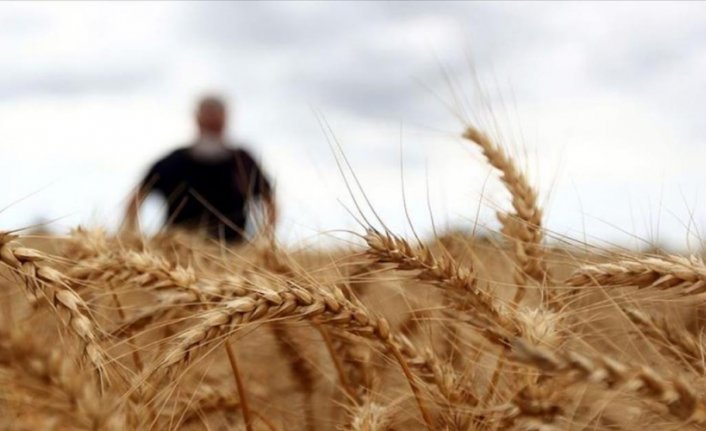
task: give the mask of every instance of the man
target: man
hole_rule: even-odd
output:
[[[139,207],[150,192],[157,192],[167,200],[167,225],[201,231],[215,238],[235,242],[242,241],[246,226],[247,210],[259,197],[264,203],[267,227],[271,234],[276,222],[276,207],[272,188],[259,166],[245,150],[229,147],[224,140],[227,113],[224,102],[216,97],[205,97],[198,105],[196,115],[199,137],[189,146],[178,149],[155,163],[144,178],[130,201],[126,218],[127,228],[136,228]]]

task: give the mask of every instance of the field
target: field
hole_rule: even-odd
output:
[[[167,232],[148,239],[128,232],[114,235],[78,228],[65,237],[45,238],[0,231],[0,385],[0,428],[11,430],[169,430],[173,429],[238,430],[645,430],[701,429],[706,421],[702,301],[706,290],[706,268],[700,258],[630,252],[546,243],[536,191],[501,146],[471,127],[463,137],[479,148],[510,193],[512,211],[498,214],[503,229],[495,237],[483,238],[451,233],[422,241],[371,228],[361,231],[357,246],[325,250],[289,250],[261,238],[246,246],[227,248],[182,232]]]

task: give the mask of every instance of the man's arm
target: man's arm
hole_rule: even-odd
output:
[[[263,201],[265,209],[266,225],[264,231],[265,235],[270,238],[274,238],[274,235],[279,217],[278,210],[274,195],[275,194],[271,191],[263,196]]]
[[[139,211],[143,203],[147,196],[147,192],[141,183],[130,196],[126,210],[123,225],[123,229],[131,232],[140,230],[139,221]]]
[[[147,173],[141,180],[132,193],[128,201],[123,224],[122,229],[130,231],[139,231],[139,212],[141,207],[148,195],[152,192],[164,193],[165,187],[164,178],[168,172],[165,168],[165,161],[174,156],[169,156],[161,159],[151,166]]]
[[[250,215],[256,217],[255,222],[259,224],[259,232],[272,239],[274,235],[279,217],[274,190],[259,164],[255,160],[246,150],[242,149],[235,150],[236,172],[236,185],[247,198],[259,199],[260,207],[264,213]]]

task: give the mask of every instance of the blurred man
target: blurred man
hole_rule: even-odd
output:
[[[217,97],[206,97],[199,102],[196,113],[196,118],[199,134],[196,140],[188,146],[178,149],[155,163],[144,178],[130,201],[125,222],[129,228],[136,228],[139,208],[149,193],[154,192],[161,194],[167,201],[167,225],[201,231],[215,238],[236,242],[243,239],[246,226],[248,208],[260,198],[264,204],[268,232],[272,232],[276,223],[276,207],[272,188],[259,166],[246,150],[229,146],[224,137],[227,113],[225,103]]]

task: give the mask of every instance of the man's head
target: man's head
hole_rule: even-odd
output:
[[[222,99],[214,96],[207,96],[199,101],[196,114],[196,119],[199,130],[201,134],[215,135],[220,136],[223,134],[226,123],[226,109],[225,104]]]

